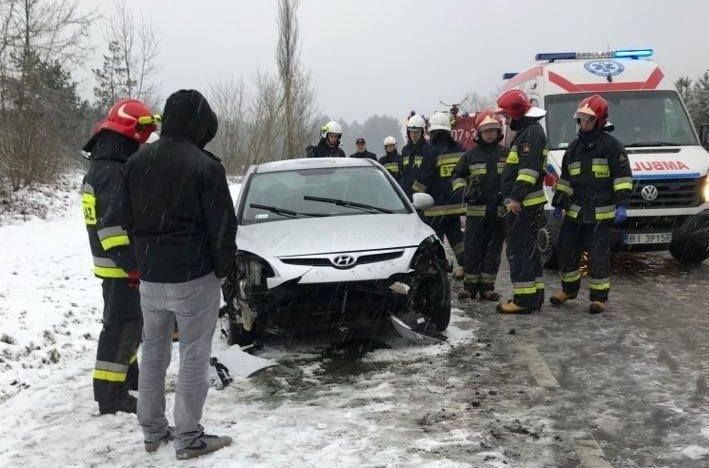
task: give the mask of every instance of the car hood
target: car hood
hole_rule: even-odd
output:
[[[253,253],[262,257],[279,257],[390,249],[395,248],[417,246],[426,238],[434,234],[433,230],[422,221],[416,213],[410,214],[384,214],[341,216],[295,219],[245,225],[239,225],[237,232],[237,246],[239,250]]]

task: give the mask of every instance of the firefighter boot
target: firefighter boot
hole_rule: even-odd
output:
[[[592,301],[590,306],[589,311],[592,314],[598,314],[604,312],[605,308],[605,306],[603,302],[597,301]]]
[[[518,305],[511,300],[510,299],[507,303],[503,304],[504,303],[499,303],[497,307],[497,312],[501,314],[527,314],[531,313],[531,309],[524,308]]]
[[[494,291],[493,290],[489,290],[487,291],[481,292],[480,297],[481,300],[496,302],[500,300],[500,295]]]
[[[101,415],[110,414],[114,414],[118,412],[131,413],[135,414],[137,411],[137,400],[134,396],[126,394],[112,401],[104,402],[99,401],[99,412]]]
[[[550,302],[552,305],[559,306],[570,300],[576,299],[576,295],[572,295],[568,294],[562,291],[557,293],[550,297]]]

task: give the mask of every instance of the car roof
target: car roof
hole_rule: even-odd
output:
[[[351,167],[362,167],[375,166],[374,161],[366,158],[343,158],[330,157],[326,158],[304,158],[283,160],[263,163],[253,166],[253,173],[262,173],[312,169]]]

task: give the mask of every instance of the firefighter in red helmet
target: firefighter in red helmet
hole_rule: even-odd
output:
[[[501,260],[501,254],[506,232],[501,192],[501,175],[509,151],[500,144],[503,137],[501,120],[490,110],[484,110],[476,115],[474,124],[476,146],[464,153],[453,172],[453,191],[463,190],[462,197],[467,203],[465,231],[464,258],[464,288],[467,296],[474,299],[478,293],[481,300],[498,301],[500,296],[495,291],[495,283]]]
[[[123,167],[126,161],[157,128],[158,119],[144,103],[134,99],[124,99],[117,102],[110,110],[106,119],[96,125],[92,136],[83,149],[89,156],[90,166],[82,184],[82,201],[85,221],[93,259],[95,276],[103,280],[103,326],[99,338],[96,363],[93,375],[94,398],[98,404],[100,414],[112,414],[118,412],[135,413],[137,401],[127,390],[137,390],[138,371],[137,352],[142,330],[142,318],[138,288],[137,264],[125,226],[108,223],[107,219],[121,219],[116,214],[127,208],[119,200],[118,194],[122,183]]]
[[[599,95],[593,95],[581,101],[574,115],[579,127],[578,137],[570,143],[563,157],[560,178],[556,184],[552,203],[555,208],[554,215],[558,220],[565,214],[559,236],[558,249],[562,290],[549,298],[552,304],[559,305],[577,297],[580,288],[581,274],[579,268],[581,253],[587,250],[590,294],[590,313],[596,314],[604,311],[610,288],[610,241],[612,225],[624,222],[627,217],[627,207],[633,187],[629,161],[622,144],[609,133],[613,128],[608,122],[608,102]]]
[[[546,113],[543,109],[533,106],[529,98],[524,92],[515,89],[503,93],[498,100],[498,112],[504,115],[509,122],[510,130],[517,132],[511,144],[502,177],[502,195],[507,211],[507,253],[513,290],[513,298],[509,301],[498,305],[498,312],[505,314],[519,314],[530,313],[541,308],[544,298],[543,272],[540,254],[537,244],[537,238],[543,214],[543,208],[547,201],[543,188],[546,160],[548,152],[546,135],[539,121]]]

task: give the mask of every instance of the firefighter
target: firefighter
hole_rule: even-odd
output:
[[[452,175],[455,167],[463,154],[464,150],[451,136],[451,122],[447,113],[435,113],[430,120],[431,150],[424,157],[420,173],[412,188],[416,192],[427,192],[434,198],[434,206],[424,211],[425,220],[434,230],[441,241],[446,237],[459,265],[455,272],[455,278],[462,279],[464,275],[462,267],[463,263],[464,241],[460,217],[466,213],[465,206],[460,197],[453,193],[452,186]]]
[[[411,201],[412,198],[414,182],[418,179],[423,161],[425,155],[430,152],[431,146],[424,137],[426,122],[422,116],[415,114],[408,119],[407,126],[407,143],[402,150],[402,168],[400,184]]]
[[[384,143],[385,155],[380,158],[379,162],[394,178],[398,183],[400,180],[403,168],[403,161],[397,150],[397,144],[396,139],[392,136],[385,137]]]
[[[464,153],[454,170],[453,179],[453,191],[463,190],[462,198],[467,202],[467,216],[465,226],[464,265],[464,287],[467,297],[474,298],[479,294],[481,300],[499,301],[500,297],[495,291],[495,283],[501,260],[501,254],[506,232],[504,216],[505,210],[502,202],[500,178],[509,152],[500,143],[503,137],[501,120],[490,109],[477,113],[474,124],[476,146]]]
[[[342,127],[335,121],[331,121],[321,127],[321,137],[318,144],[309,146],[306,149],[306,157],[346,157],[344,151],[340,148],[342,133]]]
[[[632,175],[628,159],[622,144],[609,133],[614,128],[608,124],[608,102],[597,94],[581,100],[574,116],[579,127],[578,137],[568,147],[563,158],[560,178],[555,187],[555,193],[552,203],[555,208],[554,217],[560,220],[564,210],[565,214],[559,236],[558,249],[562,290],[551,297],[550,302],[555,306],[577,297],[580,287],[581,275],[579,269],[581,252],[588,252],[588,270],[590,278],[590,313],[596,314],[604,311],[610,288],[609,272],[610,268],[610,240],[612,223],[620,224],[627,219],[627,206],[632,190]]]
[[[89,155],[90,167],[82,183],[84,216],[94,263],[94,274],[103,280],[103,326],[99,337],[97,355],[93,379],[94,398],[98,403],[100,414],[112,414],[118,412],[135,413],[137,401],[127,390],[137,390],[138,371],[137,351],[142,331],[142,317],[138,288],[137,266],[129,235],[124,226],[113,224],[107,220],[120,218],[119,213],[126,209],[119,195],[124,165],[132,154],[138,150],[141,143],[145,143],[156,127],[159,116],[155,116],[144,103],[133,99],[124,99],[116,103],[110,110],[106,119],[98,124],[93,135],[82,149]]]
[[[543,271],[540,254],[537,244],[537,238],[543,213],[543,208],[547,201],[543,188],[544,173],[548,151],[546,135],[539,121],[547,112],[532,105],[528,96],[520,90],[509,90],[501,95],[498,100],[498,112],[504,115],[512,131],[516,132],[503,170],[502,181],[502,194],[507,213],[507,254],[514,297],[506,303],[498,304],[497,312],[505,314],[522,314],[541,309],[544,299]]]

